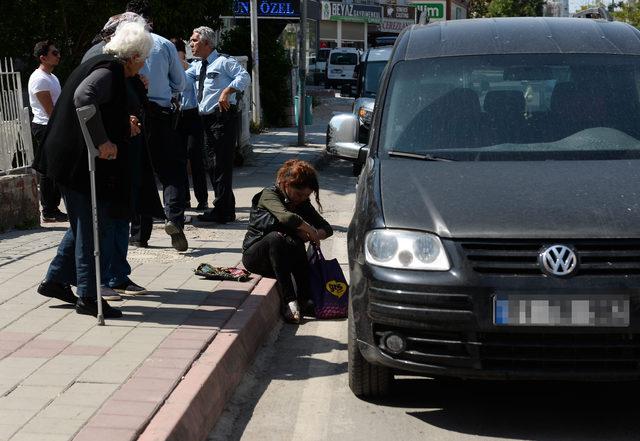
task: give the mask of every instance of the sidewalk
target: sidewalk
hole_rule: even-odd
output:
[[[318,124],[307,127],[307,147],[297,147],[297,128],[280,129],[253,136],[254,154],[243,167],[234,169],[234,191],[237,202],[237,222],[228,225],[202,224],[196,220],[196,212],[188,212],[195,220],[184,228],[190,247],[186,253],[175,253],[161,224],[156,224],[147,249],[130,248],[129,259],[133,269],[132,279],[150,290],[148,294],[112,303],[124,312],[123,319],[107,320],[107,326],[97,327],[95,318],[76,314],[72,306],[37,294],[36,290],[68,225],[52,224],[37,229],[0,234],[0,441],[127,440],[181,440],[204,439],[213,425],[264,337],[279,319],[277,295],[273,280],[256,277],[246,283],[220,282],[200,279],[192,273],[201,261],[217,266],[237,266],[241,259],[241,245],[248,219],[251,197],[262,188],[272,183],[277,169],[286,159],[299,158],[316,163],[324,157],[326,118]]]

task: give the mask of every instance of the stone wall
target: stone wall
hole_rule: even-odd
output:
[[[35,174],[15,174],[17,175],[0,176],[0,231],[3,231],[15,228],[31,228],[39,225],[40,218],[39,207],[39,200],[37,182],[37,178]]]

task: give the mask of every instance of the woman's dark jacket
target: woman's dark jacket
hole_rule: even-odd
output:
[[[128,218],[132,213],[132,179],[128,148],[130,140],[130,108],[125,80],[123,64],[110,55],[101,55],[89,59],[76,68],[67,80],[50,118],[41,149],[34,161],[33,167],[40,172],[54,179],[60,184],[76,191],[89,195],[90,189],[87,149],[77,116],[74,101],[74,93],[85,78],[96,69],[105,68],[111,72],[111,96],[108,102],[101,104],[99,109],[108,139],[118,147],[117,157],[113,160],[104,160],[96,158],[96,185],[98,199],[111,202],[109,214],[113,217]],[[140,196],[140,200],[159,199],[153,180],[153,191]],[[154,177],[146,175],[145,182]],[[148,156],[144,154],[147,164]]]
[[[248,229],[243,242],[243,252],[272,231],[279,231],[286,234],[295,235],[299,226],[305,221],[317,229],[323,229],[329,238],[333,233],[332,227],[315,209],[309,200],[297,206],[291,206],[282,191],[275,185],[262,190],[253,196]]]

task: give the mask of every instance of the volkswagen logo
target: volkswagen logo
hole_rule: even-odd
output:
[[[539,262],[544,272],[550,275],[562,277],[563,276],[567,276],[574,272],[578,264],[578,260],[575,252],[570,248],[564,245],[553,245],[544,249],[539,256]]]

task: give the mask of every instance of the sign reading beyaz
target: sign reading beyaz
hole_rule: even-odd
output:
[[[259,17],[300,17],[300,0],[289,0],[277,1],[259,0],[257,7]],[[250,2],[248,1],[234,0],[233,10],[235,16],[250,16]]]
[[[381,15],[380,6],[357,4],[347,4],[323,1],[322,4],[322,20],[324,20],[358,22],[373,23],[380,23]]]

